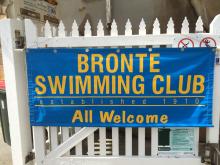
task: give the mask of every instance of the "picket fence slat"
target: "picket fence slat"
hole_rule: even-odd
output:
[[[130,20],[131,19],[128,19],[125,26],[125,35],[127,36],[132,35],[132,26]]]
[[[168,22],[167,27],[167,34],[174,34],[175,33],[174,24],[172,17],[171,17]]]
[[[81,156],[82,154],[82,142],[80,142],[76,145],[75,150],[76,155]],[[75,127],[75,134],[81,130],[81,128],[79,127]]]
[[[132,156],[132,128],[130,127],[126,127],[125,130],[125,155],[128,156]],[[125,25],[125,36],[131,36],[132,34],[132,26],[130,20],[128,19]],[[126,48],[130,48],[133,46],[126,46]]]
[[[126,129],[125,127],[125,155],[128,156],[132,156],[132,128],[131,127],[127,127]]]
[[[196,32],[199,33],[197,32],[202,33],[204,31],[203,22],[201,16],[199,16],[197,20],[196,25],[195,32]]]
[[[146,25],[144,19],[142,18],[139,25],[139,35],[146,35]]]
[[[119,129],[117,127],[113,127],[112,130],[112,155],[115,156],[119,156]]]
[[[91,27],[91,26],[88,20],[87,20],[85,25],[84,36],[88,36],[86,37],[91,36],[92,36]]]
[[[72,29],[71,36],[74,37],[79,36],[78,26],[76,21],[75,19],[72,25]]]
[[[44,36],[47,37],[52,37],[52,32],[50,24],[47,20],[44,28]]]
[[[111,27],[111,36],[118,36],[118,32],[117,25],[115,20],[113,20]]]
[[[106,128],[102,127],[103,128],[99,128],[99,134],[100,148],[100,154],[101,156],[105,156],[106,154]]]
[[[138,128],[138,156],[145,156],[145,128]],[[142,35],[146,35],[146,25],[143,18],[142,19],[139,25],[139,33],[140,37]],[[138,46],[141,48],[145,48],[145,47],[143,44],[142,46]]]
[[[53,26],[51,27],[52,29],[52,36],[55,37],[57,36],[57,27]]]
[[[119,128],[115,127],[112,127],[112,155],[115,156],[119,156]],[[111,30],[110,34],[111,38],[113,36],[117,37],[118,36],[118,32],[117,25],[114,19],[113,20],[111,26]]]
[[[97,27],[97,36],[104,36],[104,27],[101,20],[99,20]]]
[[[87,139],[88,141],[88,156],[93,156],[94,154],[94,133],[93,133],[89,135]]]
[[[65,37],[66,36],[65,27],[62,21],[60,21],[58,28],[58,36],[61,37]]]
[[[145,128],[138,128],[138,155],[141,156],[145,156]]]
[[[35,155],[36,163],[37,165],[41,165],[43,161],[45,158],[46,154],[45,135],[44,127],[33,127],[33,132],[34,148],[35,152],[36,156]]]
[[[50,143],[50,149],[53,150],[58,146],[58,138],[57,127],[50,127],[49,129]]]
[[[160,24],[158,18],[156,18],[153,24],[153,33],[152,31],[153,35],[159,35],[160,33]]]
[[[66,141],[69,137],[69,128],[67,127],[62,127],[62,142]]]
[[[106,151],[107,147],[106,149],[106,128],[102,127],[103,128],[99,128],[99,155],[104,156],[105,156],[107,152]],[[98,38],[100,36],[104,36],[104,27],[101,20],[99,20],[97,27],[97,34]]]
[[[185,17],[183,21],[181,30],[181,34],[189,34],[189,23],[187,17]]]
[[[93,133],[89,135],[87,139],[88,145],[88,154],[89,156],[93,156],[95,154],[94,150],[95,152],[94,145],[94,133]],[[91,35],[92,37],[91,26],[88,20],[87,19],[85,26],[84,32],[84,36],[90,37]],[[76,28],[79,28],[75,25],[75,30],[77,30]],[[77,32],[74,33],[77,35]]]
[[[158,128],[151,128],[151,156],[157,156],[158,146]],[[160,33],[160,27],[159,20],[156,19],[154,23],[153,31],[153,35],[157,35],[155,34],[159,35]],[[151,47],[155,48],[159,48],[161,46],[159,45],[154,45]]]

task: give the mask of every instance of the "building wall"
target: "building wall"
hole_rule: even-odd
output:
[[[156,0],[112,0],[112,18],[116,19],[117,25],[118,23],[119,34],[124,34],[124,25],[129,17],[131,21],[133,26],[133,33],[136,34],[138,33],[138,29],[139,23],[142,17],[144,18],[147,24],[147,31],[149,34],[152,30],[153,21],[154,21],[156,17],[160,20],[162,32],[166,32],[166,27],[169,17],[173,17],[176,27],[176,31],[180,32],[181,25],[184,18],[186,15],[189,19],[190,23],[190,30],[193,31],[195,27],[195,22],[200,14],[203,18],[206,29],[208,31],[208,26],[211,21],[220,11],[220,0],[213,0],[209,1],[205,0]],[[93,31],[95,34],[98,19],[102,19],[104,24],[106,19],[105,6],[105,0],[58,0],[58,7],[60,19],[62,19],[67,26],[67,31],[71,31],[71,24],[75,18],[79,24],[83,25],[88,18],[93,27]],[[83,31],[82,27],[80,30]]]

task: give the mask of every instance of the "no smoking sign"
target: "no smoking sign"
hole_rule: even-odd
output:
[[[189,38],[184,38],[180,40],[178,44],[179,49],[180,48],[183,48],[194,47],[194,42]]]

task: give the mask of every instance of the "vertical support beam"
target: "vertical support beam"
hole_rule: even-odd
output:
[[[220,96],[220,85],[219,87],[220,81],[220,65],[218,64],[219,65],[215,65],[214,77],[214,81],[213,100],[213,126],[215,126],[211,128],[207,128],[207,135],[206,139],[208,143],[218,143],[219,141],[219,128],[220,108],[219,104]],[[217,15],[214,19],[210,25],[210,33],[213,34],[220,35],[220,15]],[[217,55],[219,59],[220,53],[220,49],[219,51],[220,45],[217,45],[218,48]]]
[[[33,139],[35,154],[35,161],[37,165],[39,165],[43,164],[44,159],[46,154],[45,141],[45,128],[43,127],[38,127],[34,126],[33,129]],[[36,45],[37,37],[37,29],[35,24],[29,19],[25,19],[25,28],[26,46],[28,48],[37,48],[37,43]]]
[[[4,70],[5,79],[7,96],[7,101],[10,130],[12,155],[13,164],[20,165],[25,164],[25,158],[28,154],[28,153],[32,151],[32,143],[30,121],[29,116],[28,103],[27,84],[25,62],[25,56],[23,50],[16,50],[15,45],[15,30],[19,30],[22,36],[23,32],[24,34],[23,22],[19,20],[15,20],[5,19],[0,22],[0,30],[2,50]]]

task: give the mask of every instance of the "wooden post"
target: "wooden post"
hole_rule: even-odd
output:
[[[20,31],[21,35],[24,35],[24,31],[23,24],[21,20],[15,20],[5,19],[0,22],[0,30],[2,50],[3,61],[5,80],[6,87],[7,101],[10,130],[11,144],[13,164],[20,165],[25,165],[25,158],[32,150],[32,143],[30,122],[29,118],[28,101],[27,84],[26,73],[25,54],[23,49],[16,49],[15,38],[15,31]]]
[[[219,103],[220,97],[220,66],[218,63],[216,66],[215,64],[214,80],[213,101],[213,126],[215,127],[209,128],[207,130],[207,135],[206,139],[208,143],[218,143],[219,141],[219,129],[220,107]],[[217,15],[214,19],[210,25],[210,34],[220,35],[220,15]],[[217,54],[217,55],[219,59],[220,53],[220,52],[218,49]],[[217,45],[217,46],[219,50],[220,46],[220,45]]]
[[[34,126],[33,129],[34,151],[35,149],[35,163],[38,165],[44,164],[43,163],[43,161],[45,157],[46,152],[45,147],[45,132],[44,127],[40,127]],[[26,48],[37,48],[36,39],[37,41],[37,29],[35,25],[31,20],[27,19],[25,19],[25,30],[26,44]],[[48,30],[48,36],[49,38],[51,34],[52,35],[50,31],[47,29],[51,28],[47,26],[50,24],[48,23],[45,24],[47,25],[44,25],[48,27],[48,28],[45,27],[45,34]]]

